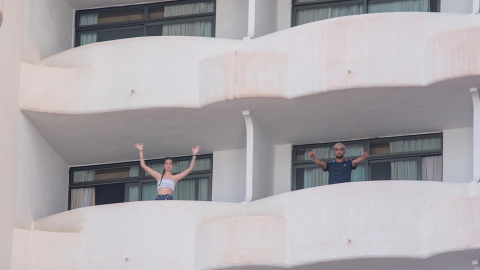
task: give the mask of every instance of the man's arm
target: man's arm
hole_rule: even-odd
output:
[[[313,149],[308,155],[313,161],[316,164],[320,167],[325,170],[326,168],[327,170],[327,164],[325,162],[321,161],[317,158],[316,159],[315,153],[315,149]]]
[[[361,156],[357,158],[352,161],[352,167],[356,167],[357,165],[358,164],[369,157],[368,153],[364,152],[363,148],[362,150],[362,154]]]

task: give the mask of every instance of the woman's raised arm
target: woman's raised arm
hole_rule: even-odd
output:
[[[136,143],[135,146],[139,151],[140,160],[140,164],[142,168],[154,178],[158,181],[161,179],[162,175],[149,167],[146,165],[144,160],[143,153],[143,144],[141,143]]]

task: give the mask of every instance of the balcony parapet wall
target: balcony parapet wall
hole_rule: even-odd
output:
[[[183,201],[156,201],[127,203],[83,208],[62,213],[36,221],[33,230],[16,229],[13,244],[12,269],[149,269],[160,266],[166,269],[220,269],[250,265],[286,268],[355,259],[396,258],[414,258],[421,261],[436,255],[440,256],[448,252],[468,252],[480,249],[480,185],[474,183],[466,184],[408,181],[377,181],[340,184],[295,191],[244,204]]]
[[[91,44],[66,51],[43,60],[41,65],[22,64],[20,107],[24,110],[54,113],[78,114],[136,109],[170,107],[199,108],[213,103],[243,98],[272,97],[288,99],[339,90],[381,87],[423,87],[455,78],[480,76],[480,43],[476,41],[480,33],[480,17],[476,15],[420,13],[390,13],[350,16],[316,22],[288,29],[254,39],[244,41],[193,37],[144,37]]]

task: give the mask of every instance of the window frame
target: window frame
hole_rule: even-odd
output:
[[[125,29],[125,27],[136,27],[140,26],[143,27],[143,35],[145,38],[147,31],[147,26],[153,23],[157,23],[161,24],[163,22],[175,21],[175,23],[188,22],[204,19],[209,19],[212,23],[212,38],[215,38],[216,20],[216,11],[217,5],[216,0],[175,0],[177,1],[159,2],[144,4],[123,6],[119,7],[112,7],[76,10],[75,15],[74,27],[75,29],[75,39],[74,46],[76,47],[80,46],[80,41],[79,37],[81,33],[90,32],[95,32],[101,30],[116,30]],[[79,23],[81,15],[86,14],[105,12],[111,12],[138,9],[136,8],[143,8],[144,10],[142,20],[115,23],[80,26]],[[214,8],[213,12],[209,12],[196,14],[150,19],[148,17],[150,8],[154,8],[174,5],[177,4],[185,4],[202,2],[211,1],[214,3]]]
[[[356,140],[320,143],[297,145],[292,146],[292,164],[291,185],[290,190],[293,191],[298,190],[296,187],[296,168],[313,168],[317,166],[310,159],[303,161],[296,161],[296,154],[298,150],[310,150],[315,148],[328,147],[332,147],[337,143],[343,143],[346,147],[348,152],[349,145],[354,145],[363,144],[365,152],[369,153],[369,158],[363,162],[365,165],[366,181],[371,181],[370,163],[375,163],[389,161],[395,161],[419,158],[419,162],[416,166],[420,166],[420,170],[418,170],[419,178],[420,180],[422,175],[421,168],[421,158],[431,156],[443,156],[443,132],[436,132],[438,133],[423,134],[417,135],[397,136]],[[389,142],[416,139],[426,139],[428,138],[440,138],[441,142],[441,149],[403,152],[384,154],[371,155],[371,144],[374,143]],[[332,158],[328,159],[318,159],[324,161],[332,160]],[[346,157],[349,159],[353,159],[357,157]]]
[[[297,11],[306,9],[310,9],[327,7],[363,3],[364,7],[364,14],[368,14],[368,3],[376,3],[389,2],[394,0],[313,0],[308,2],[304,2],[298,3],[297,0],[292,0],[291,27],[296,27],[296,19]],[[429,0],[429,12],[440,12],[441,0]]]
[[[130,161],[132,162],[127,162],[103,164],[83,166],[73,166],[69,168],[68,204],[68,210],[71,210],[71,190],[79,188],[88,188],[102,185],[117,184],[125,184],[124,202],[129,202],[126,200],[128,197],[128,186],[137,183],[140,189],[139,196],[140,202],[142,193],[141,189],[143,184],[148,183],[155,183],[155,179],[151,176],[145,174],[145,170],[142,169],[139,161]],[[74,171],[110,169],[122,167],[127,167],[130,166],[139,166],[139,175],[134,177],[122,178],[84,182],[80,182],[74,183],[73,180]],[[193,171],[187,176],[180,181],[191,179],[204,178],[208,178],[208,200],[212,201],[212,185],[213,163],[213,154],[205,154],[203,155],[197,155],[197,159],[210,159],[211,169],[207,170],[203,170]],[[183,156],[179,157],[170,157],[174,163],[181,161],[191,160],[191,156]],[[164,163],[165,158],[161,158],[159,159],[151,159],[145,160],[146,165],[157,163]],[[195,200],[198,200],[198,179],[196,182],[196,191]]]

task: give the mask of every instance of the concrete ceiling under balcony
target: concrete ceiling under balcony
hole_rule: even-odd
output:
[[[471,127],[473,119],[473,107],[469,88],[480,84],[480,77],[468,77],[441,82],[425,87],[411,87],[369,88],[338,90],[292,99],[260,98],[240,99],[216,103],[200,108],[156,108],[81,115],[65,115],[30,112],[24,112],[46,139],[68,164],[77,165],[118,162],[138,159],[138,154],[132,145],[136,142],[144,142],[146,158],[187,155],[191,153],[190,147],[196,144],[202,145],[202,153],[246,148],[246,130],[242,111],[249,110],[266,132],[274,144],[303,144],[435,132],[444,130]]]

